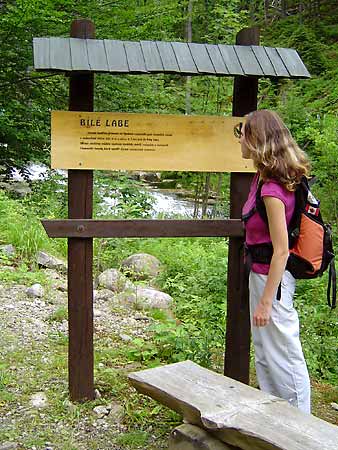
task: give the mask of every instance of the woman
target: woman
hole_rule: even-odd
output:
[[[293,306],[293,297],[295,289],[295,278],[285,269],[288,257],[288,234],[287,227],[291,219],[295,205],[295,189],[303,175],[307,176],[309,172],[309,162],[304,152],[298,147],[284,123],[276,113],[268,110],[261,110],[250,113],[246,118],[245,124],[240,133],[242,157],[246,159],[252,159],[257,172],[253,180],[248,198],[243,209],[243,216],[247,216],[246,227],[246,244],[250,249],[250,245],[272,243],[270,264],[263,264],[252,260],[249,281],[251,326],[254,346],[257,377],[261,390],[284,399],[304,412],[310,413],[310,381],[299,338],[299,326],[298,315]],[[257,187],[261,185],[261,194],[267,214],[267,224],[255,209]]]

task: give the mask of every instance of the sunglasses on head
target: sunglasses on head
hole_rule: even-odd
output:
[[[234,134],[236,138],[241,138],[242,136],[243,123],[241,122],[237,124],[234,128]]]

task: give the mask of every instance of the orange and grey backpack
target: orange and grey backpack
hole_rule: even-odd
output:
[[[336,273],[335,269],[331,227],[323,222],[320,211],[320,203],[311,192],[307,178],[303,177],[295,192],[295,207],[294,212],[288,227],[289,249],[289,256],[286,268],[296,279],[308,279],[315,278],[322,275],[328,268],[329,272],[329,278],[327,292],[327,298],[328,304],[332,309],[336,307]],[[245,246],[251,262],[270,264],[273,252],[272,243],[258,244]],[[246,215],[243,219],[245,221],[249,219],[255,211],[257,211],[266,224],[268,224],[267,216],[264,202],[261,196],[261,189],[264,182],[260,181],[257,188],[255,208]]]

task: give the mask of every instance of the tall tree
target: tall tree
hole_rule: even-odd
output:
[[[193,4],[193,0],[189,0],[188,3],[187,21],[186,26],[186,39],[187,43],[192,42],[192,22]],[[187,76],[186,79],[186,114],[191,114],[191,76]]]

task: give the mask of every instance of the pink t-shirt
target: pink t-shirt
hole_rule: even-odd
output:
[[[288,225],[292,217],[295,205],[295,193],[288,191],[285,187],[274,180],[264,182],[261,191],[261,197],[266,197],[268,196],[280,199],[285,204],[286,219],[287,225]],[[249,245],[271,242],[268,226],[260,216],[258,212],[255,212],[245,224],[246,234],[246,243]],[[256,199],[256,194],[259,178],[259,174],[257,173],[252,181],[248,198],[243,208],[242,213],[244,215],[249,213],[255,205]],[[254,272],[261,274],[268,274],[269,269],[269,265],[265,264],[253,263],[251,269]]]

